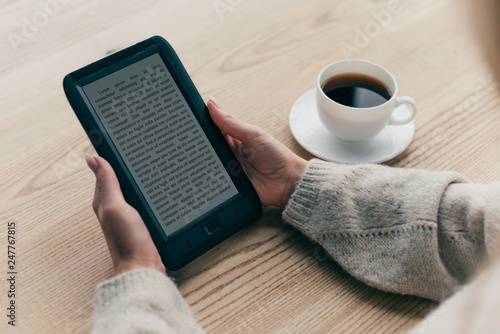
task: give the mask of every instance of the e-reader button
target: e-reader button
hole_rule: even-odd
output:
[[[234,204],[234,207],[239,217],[242,218],[252,213],[254,208],[254,207],[251,201],[248,197],[246,197]]]
[[[217,220],[212,220],[205,225],[205,230],[206,232],[209,236],[221,230],[221,227]]]
[[[234,205],[233,205],[217,214],[217,217],[221,223],[224,228],[230,228],[235,223],[239,220],[238,215],[237,215],[235,210]]]
[[[193,229],[186,234],[186,238],[188,243],[193,249],[196,248],[202,244],[207,240],[207,237],[200,226],[197,226],[197,227]]]
[[[191,250],[189,246],[186,241],[186,237],[181,237],[167,244],[167,249],[174,260],[176,260],[180,259],[190,252]]]

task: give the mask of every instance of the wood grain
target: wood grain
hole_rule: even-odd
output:
[[[416,121],[417,128],[414,141],[403,154],[389,162],[391,166],[459,171],[475,182],[490,182],[500,178],[498,158],[500,116],[496,88],[472,34],[466,13],[452,0],[399,0],[400,10],[377,29],[377,15],[389,9],[389,1],[375,0],[328,1],[324,0],[229,1],[225,0],[157,1],[73,0],[59,6],[43,25],[21,45],[14,47],[10,40],[14,34],[22,36],[23,25],[44,11],[39,2],[3,0],[0,4],[0,176],[0,249],[6,249],[6,222],[15,221],[18,227],[18,327],[14,330],[1,321],[0,332],[39,333],[84,333],[89,331],[95,285],[112,274],[111,261],[98,223],[90,206],[95,180],[84,164],[83,154],[94,151],[62,92],[62,77],[71,71],[152,35],[162,35],[171,42],[203,96],[214,95],[229,112],[246,121],[259,125],[298,154],[308,159],[312,157],[295,142],[288,128],[288,111],[297,97],[313,86],[319,70],[328,63],[345,57],[341,45],[357,47],[354,57],[374,61],[389,69],[398,79],[401,94],[414,97],[420,108]],[[436,305],[432,302],[413,297],[389,294],[370,288],[355,280],[327,258],[321,248],[281,221],[280,211],[267,208],[262,218],[173,275],[200,323],[209,333],[340,333],[381,333],[404,332],[416,324]],[[362,48],[356,43],[357,33],[372,27],[371,36]],[[1,262],[0,290],[6,292],[5,255]],[[6,301],[5,293],[1,293],[0,301]]]

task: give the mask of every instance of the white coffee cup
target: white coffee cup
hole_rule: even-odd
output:
[[[398,85],[393,75],[386,69],[374,63],[362,60],[342,60],[328,65],[322,69],[318,76],[317,81],[316,95],[318,114],[325,127],[337,137],[346,141],[361,141],[369,139],[377,135],[388,125],[402,125],[411,122],[414,118],[417,111],[417,106],[415,100],[409,97],[398,97]],[[375,107],[365,108],[359,108],[347,106],[336,102],[328,97],[323,90],[323,85],[330,79],[341,74],[362,74],[376,79],[383,83],[389,90],[391,97],[388,101]],[[394,110],[403,104],[409,105],[410,112],[402,116]]]

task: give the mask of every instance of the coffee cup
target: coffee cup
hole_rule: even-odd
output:
[[[388,125],[403,125],[412,121],[415,117],[417,110],[416,102],[410,97],[398,97],[398,84],[393,75],[386,69],[374,63],[362,60],[342,60],[328,65],[322,69],[317,78],[316,99],[319,118],[327,129],[338,138],[347,141],[357,142],[369,139],[377,135]],[[397,108],[404,104],[408,105],[409,113]]]

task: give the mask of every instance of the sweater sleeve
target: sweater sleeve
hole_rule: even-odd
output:
[[[95,300],[95,307],[92,334],[103,333],[109,334],[118,333],[204,333],[203,329],[196,322],[187,304],[170,278],[158,271],[150,269],[139,269],[129,271],[105,281],[99,284],[96,289]]]
[[[421,170],[392,168],[376,165],[341,165],[313,159],[309,164],[283,212],[283,219],[323,247],[334,260],[353,276],[369,285],[386,291],[419,296],[436,300],[443,300],[451,295],[468,280],[484,258],[499,249],[500,197],[500,182],[484,185],[471,184],[464,176],[451,172],[434,172]]]

